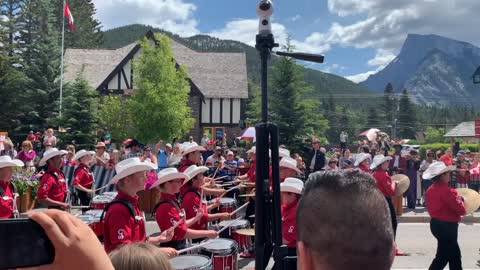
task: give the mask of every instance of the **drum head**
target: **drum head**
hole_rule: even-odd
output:
[[[235,228],[233,229],[240,228],[245,228],[249,227],[249,223],[248,221],[243,219],[239,219],[229,226],[231,228]],[[219,227],[222,228],[228,225],[233,221],[230,220],[226,220],[228,221],[223,221],[219,223]]]
[[[236,203],[236,200],[232,198],[221,198],[220,200],[220,204],[230,204],[234,203],[232,204]]]
[[[217,239],[206,240],[201,243],[204,243],[210,240],[210,243],[203,246],[202,245],[202,249],[215,254],[222,255],[227,255],[235,253],[238,249],[238,245],[235,241],[228,239],[221,238],[217,238]]]
[[[102,213],[103,213],[103,210],[90,210],[88,211],[84,214],[89,215],[95,218],[100,218]]]
[[[112,201],[113,199],[112,197],[106,196],[97,196],[92,199],[92,203],[108,203]]]
[[[211,269],[211,262],[209,258],[205,256],[201,255],[183,255],[171,259],[170,262],[175,270],[182,270],[199,269],[204,270]]]
[[[88,225],[89,225],[93,222],[92,220],[92,216],[90,215],[81,215],[76,218],[80,219],[83,222],[87,224]]]

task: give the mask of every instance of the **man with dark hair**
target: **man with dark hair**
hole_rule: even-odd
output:
[[[310,175],[305,187],[297,212],[298,234],[297,252],[299,261],[298,266],[300,270],[336,270],[359,269],[382,270],[390,269],[394,256],[394,238],[389,209],[384,197],[378,189],[375,180],[368,174],[355,170],[348,170],[336,172],[319,172]]]

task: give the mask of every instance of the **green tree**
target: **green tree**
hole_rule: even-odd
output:
[[[375,107],[371,107],[368,109],[367,116],[367,129],[372,128],[379,128],[379,127],[381,124],[381,118],[376,108]]]
[[[416,128],[416,118],[415,113],[414,106],[410,98],[407,90],[405,89],[402,94],[399,105],[400,108],[398,116],[398,129],[399,131],[398,136],[401,138],[415,138]]]
[[[385,123],[389,123],[389,124],[393,122],[395,117],[396,104],[393,87],[391,83],[388,83],[385,88],[384,93],[382,108],[382,112],[385,118]]]
[[[138,90],[131,98],[129,102],[133,119],[135,119],[135,126],[137,134],[137,138],[146,142],[155,142],[159,139],[169,140],[175,137],[180,137],[187,133],[193,128],[194,120],[191,116],[191,109],[188,105],[190,86],[187,72],[184,67],[177,67],[174,58],[171,41],[166,35],[155,35],[155,44],[153,44],[145,38],[140,43],[142,47],[143,53],[139,60],[135,63],[134,68],[135,73],[138,78]]]
[[[425,139],[425,143],[431,144],[434,143],[440,143],[445,142],[445,138],[443,137],[445,133],[444,129],[440,128],[427,127],[426,132],[425,130],[426,135]]]
[[[134,123],[131,117],[129,109],[129,100],[119,95],[108,95],[103,97],[100,103],[99,108],[99,120],[101,125],[105,127],[109,127],[113,142],[118,142],[123,140],[127,138],[135,136],[134,127]]]
[[[248,85],[249,95],[247,102],[246,120],[246,124],[252,126],[257,123],[261,121],[261,91],[260,86],[250,81]]]
[[[73,83],[67,85],[65,90],[64,109],[62,115],[59,119],[59,123],[61,127],[67,130],[67,132],[64,137],[64,141],[68,143],[75,141],[75,144],[80,148],[92,148],[95,141],[95,132],[98,126],[97,114],[99,97],[98,96],[98,92],[90,86],[84,77],[80,74]]]
[[[3,51],[7,53],[9,63],[17,67],[21,66],[21,61],[18,38],[18,33],[22,31],[21,24],[19,23],[19,19],[22,14],[22,10],[25,0],[0,0],[0,34],[3,36],[0,39],[0,51]]]
[[[330,94],[323,104],[323,109],[325,117],[329,122],[330,124],[326,135],[329,141],[330,142],[334,143],[338,143],[339,141],[339,135],[341,131],[339,129],[339,119],[339,115],[337,112],[337,107],[333,95]]]

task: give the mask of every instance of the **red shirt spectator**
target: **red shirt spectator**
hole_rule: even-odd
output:
[[[48,198],[55,201],[64,203],[67,195],[67,189],[65,177],[62,171],[55,168],[49,167],[47,172],[43,176],[41,180],[40,185],[38,192],[37,199],[44,199]]]
[[[448,156],[448,155],[444,155],[438,160],[444,162],[445,165],[448,166],[455,165],[454,159]]]
[[[282,205],[282,210],[283,232],[283,237],[287,242],[287,247],[292,248],[296,248],[297,240],[297,226],[296,217],[297,209],[299,201],[298,200],[294,203],[289,205],[283,204]]]
[[[111,205],[108,212],[105,217],[104,224],[104,246],[107,253],[113,250],[120,245],[137,242],[146,242],[145,220],[137,220],[133,217],[131,215],[128,208],[124,205],[119,203],[115,204]],[[138,196],[132,197],[120,191],[119,192],[115,199],[129,201],[133,206],[137,216],[143,216],[138,206]]]
[[[185,211],[186,216],[186,220],[193,218],[197,215],[197,212],[200,207],[201,201],[199,194],[200,190],[192,186],[189,186],[189,191],[191,192],[186,192],[182,200],[182,207]],[[200,230],[207,230],[208,217],[209,217],[206,204],[203,204],[202,208],[204,213],[202,218],[199,222],[192,225],[189,229]],[[188,185],[183,185],[186,186]]]
[[[376,171],[375,171],[372,176],[376,179],[378,189],[383,193],[385,197],[391,197],[395,195],[395,191],[396,189],[395,184],[391,179],[391,178],[387,172],[379,167],[378,167]]]
[[[249,178],[250,182],[255,183],[256,183],[256,161],[254,161],[251,166],[248,172],[247,173],[247,174]]]
[[[94,180],[92,174],[91,174],[89,166],[85,165],[84,163],[80,163],[74,174],[74,177],[73,186],[81,185],[81,186],[86,188],[89,189],[92,187]]]
[[[12,190],[12,185],[10,181],[0,181],[0,189],[3,189],[4,193],[0,198],[0,219],[6,219],[13,218],[14,211],[13,204],[14,194],[14,190]]]
[[[461,220],[461,216],[465,215],[466,213],[465,205],[462,199],[458,194],[456,190],[452,188],[446,183],[437,182],[432,185],[426,192],[426,199],[428,211],[431,217],[442,221],[451,222],[458,222]]]
[[[160,200],[171,200],[177,204],[178,208],[170,203],[166,202],[161,204],[158,208],[156,212],[156,220],[159,227],[161,231],[167,230],[179,222],[181,224],[175,228],[174,232],[174,236],[172,241],[179,241],[184,240],[188,229],[185,224],[184,218],[175,195],[165,193],[161,193]]]

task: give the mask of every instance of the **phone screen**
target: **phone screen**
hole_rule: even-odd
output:
[[[53,263],[55,255],[54,247],[41,226],[32,220],[28,219],[7,219],[5,220],[0,220],[0,269],[8,269],[44,265]]]

